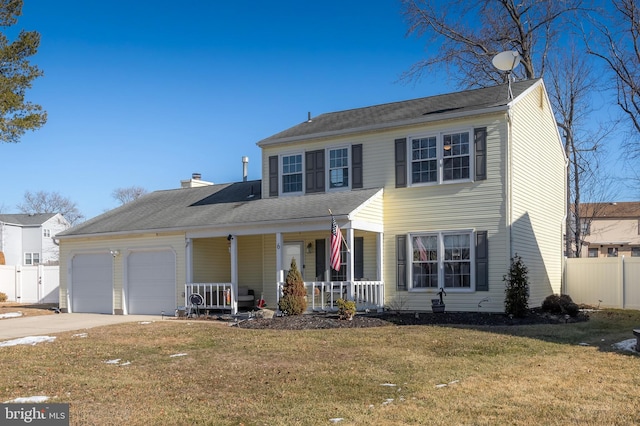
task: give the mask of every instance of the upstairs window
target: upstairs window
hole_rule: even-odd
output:
[[[36,265],[40,264],[40,258],[39,253],[25,253],[24,256],[24,264],[27,265]]]
[[[458,180],[465,180],[470,178],[470,146],[469,141],[470,139],[469,132],[449,134],[444,134],[442,138],[443,150],[443,181]]]
[[[349,186],[349,152],[348,148],[329,149],[329,189],[348,188]]]
[[[470,180],[472,175],[471,157],[472,153],[471,135],[470,131],[451,133],[443,133],[436,135],[428,135],[410,138],[410,174],[411,184],[438,183]]]
[[[411,163],[412,183],[416,183],[437,182],[438,178],[437,155],[437,142],[436,137],[425,137],[427,138],[412,139],[411,158]]]
[[[286,155],[282,156],[282,193],[301,193],[303,186],[302,169],[303,171],[302,162],[302,154],[296,154],[292,155]]]
[[[47,238],[51,237],[50,229],[43,229],[43,235],[46,239]]]

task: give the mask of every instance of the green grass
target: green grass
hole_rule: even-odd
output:
[[[246,330],[211,322],[167,320],[145,325],[135,323],[91,329],[86,338],[73,337],[74,333],[61,333],[54,343],[1,348],[0,401],[36,395],[49,395],[53,402],[71,403],[71,424],[186,425],[324,425],[332,418],[343,418],[339,425],[436,424],[496,425],[632,424],[640,422],[637,408],[640,404],[640,357],[613,351],[610,344],[633,337],[631,330],[640,326],[640,312],[611,310],[594,313],[590,322],[559,325],[467,328],[463,327],[417,326],[300,331]],[[116,358],[132,363],[124,366],[103,363]],[[187,356],[169,357],[180,352]],[[591,346],[578,346],[583,341]]]

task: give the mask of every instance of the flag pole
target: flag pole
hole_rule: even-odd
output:
[[[345,245],[347,252],[351,252],[348,244],[345,238],[342,233],[341,231],[340,234],[341,238]],[[333,213],[332,213],[331,209],[328,209],[328,210],[332,217],[333,217]]]

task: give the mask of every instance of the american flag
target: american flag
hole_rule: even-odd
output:
[[[332,269],[339,271],[341,263],[341,233],[340,229],[337,224],[334,217],[332,216],[331,232],[330,249],[330,264]]]

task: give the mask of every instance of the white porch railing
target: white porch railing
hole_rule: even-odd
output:
[[[381,281],[341,281],[337,282],[305,282],[304,284],[307,291],[307,309],[313,311],[337,311],[337,306],[336,301],[341,298],[347,300],[352,300],[356,302],[356,307],[358,311],[363,311],[367,309],[378,310],[382,310],[384,306],[384,283]],[[281,295],[284,283],[278,283],[278,301]]]
[[[232,314],[237,314],[237,288],[231,283],[185,283],[185,309],[195,308],[192,304],[190,300],[191,295],[198,294],[202,297],[203,304],[198,306],[198,309],[203,309],[230,310]]]

